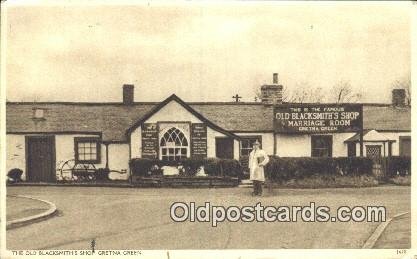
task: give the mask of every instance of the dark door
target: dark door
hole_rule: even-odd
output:
[[[356,155],[356,142],[350,142],[347,144],[348,150],[348,157],[355,157]]]
[[[399,142],[400,156],[411,156],[411,137],[405,136],[400,136],[399,138]]]
[[[35,182],[52,182],[56,180],[55,171],[55,140],[53,136],[32,136],[30,137],[26,137],[26,151],[27,165],[28,181]]]
[[[253,144],[257,141],[261,144],[260,146],[262,149],[262,137],[260,136],[254,136],[246,137],[246,136],[242,138],[240,144],[240,159],[239,159],[241,164],[244,169],[244,170],[249,171],[248,165],[250,152],[251,152],[253,148]]]
[[[216,138],[216,157],[218,158],[233,159],[233,139],[231,138]]]

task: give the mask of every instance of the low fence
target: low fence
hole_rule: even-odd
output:
[[[178,161],[165,161],[154,159],[137,158],[130,161],[130,165],[132,176],[148,177],[153,176],[159,176],[163,175],[163,166],[169,166],[177,168],[179,172],[179,176],[193,177],[198,175],[199,171],[203,168],[205,175],[210,176],[231,177],[242,178],[243,174],[243,170],[239,161],[232,159],[225,159],[211,158],[199,159],[189,158]]]
[[[386,157],[378,158],[373,160],[373,174],[380,177],[385,178],[391,178],[397,176],[404,176],[411,175],[411,157],[399,156],[392,156],[390,157]]]

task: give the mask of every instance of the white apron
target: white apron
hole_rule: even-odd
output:
[[[257,150],[252,150],[249,156],[249,158],[250,180],[255,181],[253,180],[265,182],[264,169],[263,167],[269,162],[269,158],[265,151],[259,149]],[[259,165],[258,163],[258,158],[263,158],[263,160]],[[261,165],[262,165],[264,166],[260,166]]]

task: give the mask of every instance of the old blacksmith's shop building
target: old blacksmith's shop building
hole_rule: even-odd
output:
[[[61,168],[69,161],[94,164],[96,168],[108,168],[112,170],[129,172],[129,160],[133,158],[157,158],[163,160],[179,160],[186,157],[214,157],[239,159],[245,164],[253,142],[257,139],[268,154],[284,157],[339,156],[377,156],[400,155],[409,156],[411,152],[411,108],[405,104],[405,92],[401,89],[393,90],[392,103],[386,104],[302,104],[282,102],[282,92],[283,86],[278,84],[277,74],[274,74],[273,84],[261,86],[262,102],[184,102],[180,97],[173,95],[159,103],[147,102],[134,102],[134,85],[123,85],[123,101],[118,103],[36,102],[7,102],[7,159],[6,163],[7,171],[16,168],[23,170],[23,180],[48,182],[59,180]],[[127,178],[129,174],[120,174]]]

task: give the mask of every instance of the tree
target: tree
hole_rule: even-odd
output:
[[[325,95],[324,90],[320,87],[312,87],[309,83],[303,82],[302,83],[298,83],[292,88],[284,88],[283,95],[283,102],[302,103],[318,103],[323,102]]]
[[[356,103],[361,101],[362,94],[354,90],[351,85],[349,81],[344,81],[342,80],[335,84],[332,88],[327,91],[320,87],[312,87],[309,83],[305,82],[298,83],[291,87],[284,87],[282,94],[282,101],[288,103],[322,103],[326,101],[333,103]],[[254,89],[255,95],[255,101],[261,101],[262,98],[260,86]]]
[[[325,96],[323,89],[321,87],[315,88],[317,87],[311,87],[306,81],[301,83],[297,83],[294,87],[283,87],[282,98],[282,102],[293,103],[319,103],[323,101]],[[262,95],[260,87],[256,87],[254,90],[255,97],[254,101],[261,101]]]
[[[411,105],[411,76],[409,72],[407,75],[394,81],[392,84],[392,89],[405,89],[406,97],[406,105]]]
[[[329,93],[329,102],[342,103],[356,103],[361,101],[362,95],[362,94],[355,91],[354,90],[351,85],[349,81],[347,81],[341,80],[332,87]]]

